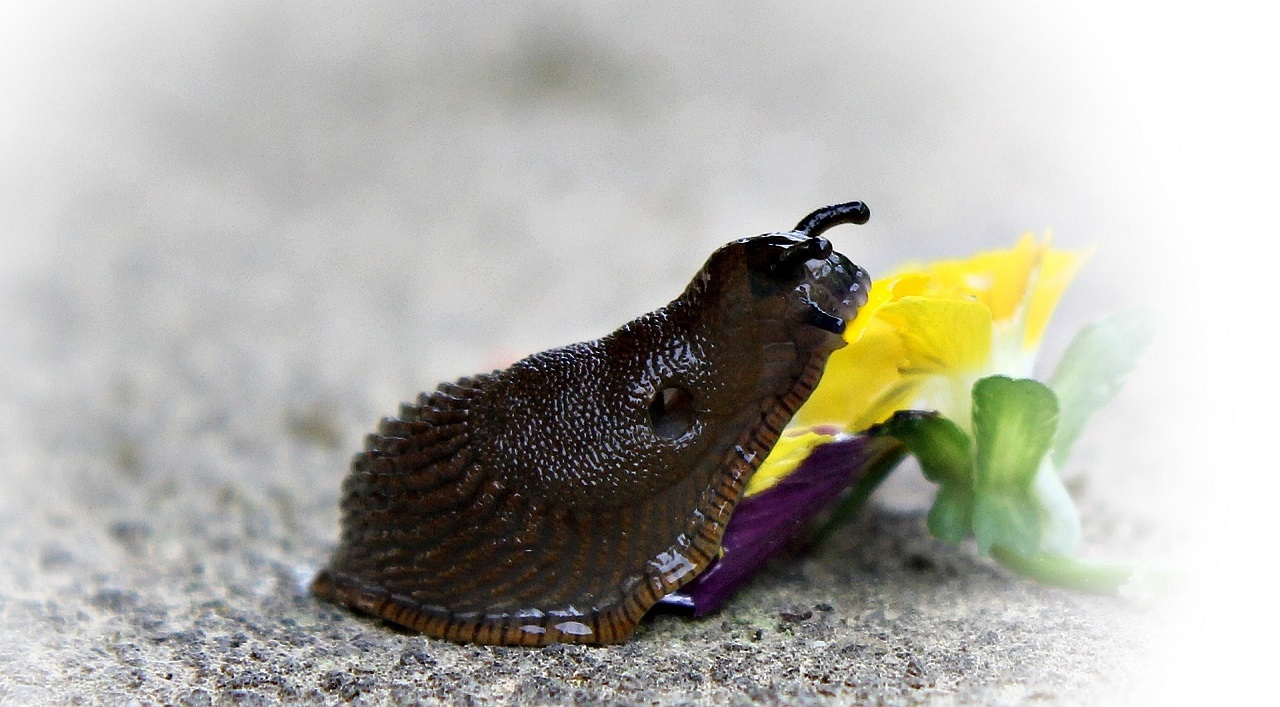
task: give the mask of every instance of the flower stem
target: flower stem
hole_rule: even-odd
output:
[[[991,546],[991,555],[1002,565],[1020,575],[1048,585],[1100,594],[1116,594],[1135,577],[1138,568],[1124,563],[1087,560],[1079,558],[1042,553],[1029,557],[1020,554],[1002,545]]]
[[[893,439],[891,444],[885,444],[884,448],[866,462],[866,471],[853,485],[848,495],[836,506],[827,520],[812,536],[811,544],[816,545],[822,542],[837,528],[850,522],[860,511],[876,488],[887,478],[889,474],[905,457],[907,448],[902,444]],[[888,442],[891,438],[883,437],[879,439]]]

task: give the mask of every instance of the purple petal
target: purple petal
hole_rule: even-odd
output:
[[[902,457],[901,444],[892,438],[860,435],[817,446],[797,469],[768,489],[741,501],[731,518],[722,540],[723,555],[691,582],[660,600],[661,605],[693,610],[693,616],[702,616],[719,608],[813,518],[834,502],[842,490],[865,476],[873,469],[885,463],[887,454]]]

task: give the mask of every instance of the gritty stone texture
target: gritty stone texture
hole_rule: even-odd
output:
[[[338,487],[351,454],[379,417],[440,380],[495,367],[533,350],[601,334],[674,296],[715,245],[786,226],[818,205],[857,197],[872,204],[873,224],[832,233],[836,246],[876,274],[898,262],[1007,245],[1024,229],[1055,225],[1062,246],[1101,245],[1063,309],[1045,350],[1060,351],[1067,333],[1134,295],[1133,263],[1148,265],[1150,278],[1176,277],[1142,236],[1165,225],[1136,191],[1119,208],[1112,176],[1146,163],[1128,126],[1075,77],[1073,33],[1024,14],[1000,22],[927,4],[899,13],[803,3],[790,9],[619,5],[389,3],[348,15],[302,3],[97,4],[4,26],[12,124],[4,133],[0,324],[0,703],[229,705],[295,703],[1099,704],[1150,697],[1153,650],[1171,634],[1169,604],[1061,592],[1014,579],[974,553],[931,540],[922,524],[930,487],[905,468],[858,521],[817,549],[797,548],[710,619],[654,615],[622,647],[487,648],[432,641],[311,599],[305,586],[336,543]],[[1168,521],[1179,478],[1170,468],[1197,459],[1187,416],[1153,421],[1148,393],[1162,388],[1160,351],[1085,439],[1068,478],[1083,507],[1087,553],[1148,558],[1182,543],[1185,531]]]
[[[32,548],[32,569],[58,589],[6,598],[5,697],[20,703],[51,695],[55,701],[123,702],[140,697],[159,703],[198,704],[321,703],[362,699],[373,703],[430,701],[708,703],[856,701],[911,704],[945,698],[965,702],[1085,701],[1122,693],[1149,615],[1124,602],[1048,590],[1014,580],[965,552],[941,546],[923,531],[920,515],[878,509],[816,554],[782,561],[716,616],[698,621],[663,614],[645,622],[629,644],[613,648],[554,646],[542,650],[461,646],[408,634],[315,601],[303,592],[300,558],[320,559],[325,544],[301,541],[296,512],[283,497],[261,503],[224,488],[207,510],[187,509],[186,519],[155,517],[138,525],[156,529],[140,542],[120,539],[112,526],[82,529],[93,539],[54,541]]]

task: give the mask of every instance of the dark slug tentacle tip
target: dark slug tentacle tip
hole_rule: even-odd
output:
[[[842,335],[846,329],[847,323],[843,318],[834,315],[827,312],[815,303],[810,302],[807,312],[807,319],[808,323],[815,326],[837,335]]]
[[[869,208],[861,202],[853,201],[823,207],[813,212],[800,221],[793,231],[798,234],[811,237],[815,237],[834,226],[844,224],[865,224],[870,218]]]

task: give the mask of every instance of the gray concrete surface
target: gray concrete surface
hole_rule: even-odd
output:
[[[1214,88],[1178,50],[1199,20],[1120,6],[1100,21],[1081,8],[825,4],[624,4],[382,3],[367,7],[294,3],[66,3],[3,12],[4,124],[0,207],[0,704],[256,704],[277,702],[1083,704],[1146,702],[1239,686],[1208,667],[1222,662],[1247,679],[1251,650],[1196,628],[1243,625],[1236,601],[1092,597],[1033,586],[926,535],[927,485],[908,468],[881,493],[869,514],[825,546],[776,564],[718,615],[699,621],[657,615],[624,647],[527,650],[460,646],[409,635],[310,599],[303,586],[336,542],[338,484],[363,432],[418,390],[553,345],[598,335],[672,297],[717,244],[789,225],[816,205],[858,197],[873,206],[871,225],[832,233],[838,247],[876,274],[900,262],[1008,245],[1023,230],[1053,228],[1058,245],[1096,249],[1045,347],[1050,361],[1074,327],[1121,305],[1177,295],[1218,261],[1188,247],[1205,239],[1200,210],[1181,208],[1203,146],[1188,136],[1182,90]],[[1186,519],[1192,472],[1220,457],[1202,410],[1211,389],[1185,363],[1212,354],[1213,337],[1182,335],[1200,298],[1177,298],[1170,328],[1124,395],[1087,435],[1068,475],[1084,512],[1086,554],[1180,561],[1198,542]]]

